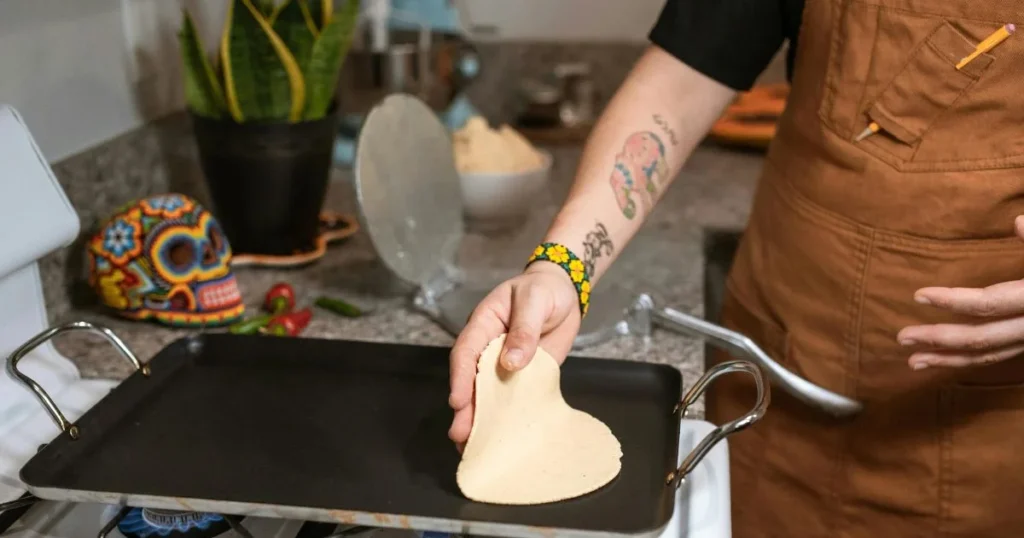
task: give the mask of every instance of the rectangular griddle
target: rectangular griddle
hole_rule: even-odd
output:
[[[36,496],[47,499],[374,525],[498,536],[576,536],[655,535],[670,521],[676,489],[665,480],[677,467],[681,374],[671,366],[602,359],[570,358],[562,369],[562,387],[567,403],[604,420],[623,444],[622,471],[612,483],[591,494],[564,502],[522,508],[469,502],[457,489],[455,475],[460,456],[446,435],[453,415],[446,402],[449,389],[448,348],[338,340],[218,334],[188,336],[169,345],[144,366],[125,353],[140,368],[72,425],[53,414],[63,432],[38,452],[22,469],[21,478]],[[7,366],[17,377],[17,351]],[[116,346],[121,342],[105,330]]]

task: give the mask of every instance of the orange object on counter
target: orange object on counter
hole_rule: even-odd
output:
[[[718,142],[725,144],[761,148],[765,148],[774,137],[779,119],[785,108],[789,92],[789,85],[784,83],[759,86],[739,95],[734,103],[730,105],[720,119],[712,127],[708,137]]]

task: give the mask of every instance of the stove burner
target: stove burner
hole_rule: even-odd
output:
[[[212,538],[230,530],[231,526],[225,517],[217,514],[153,509],[145,508],[132,508],[118,524],[118,530],[127,538],[148,538],[152,537],[189,538]]]

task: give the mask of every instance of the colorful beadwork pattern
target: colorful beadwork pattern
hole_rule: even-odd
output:
[[[215,326],[233,322],[244,314],[244,306],[237,283],[230,269],[232,253],[226,237],[212,214],[190,198],[180,194],[170,193],[145,198],[119,208],[89,241],[87,248],[91,284],[104,304],[122,316],[131,319],[150,319],[173,326]]]
[[[558,265],[566,271],[574,284],[577,291],[582,316],[586,316],[590,305],[590,294],[591,288],[590,279],[583,261],[565,246],[557,243],[545,242],[536,247],[528,262],[527,266],[536,261],[549,261]]]

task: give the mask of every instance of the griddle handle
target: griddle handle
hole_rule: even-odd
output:
[[[681,419],[685,417],[687,409],[701,397],[709,385],[719,376],[735,372],[744,372],[753,376],[756,384],[757,398],[754,407],[746,414],[725,424],[718,426],[701,440],[699,444],[691,451],[676,470],[670,472],[666,480],[667,485],[678,488],[687,477],[715,445],[732,434],[747,428],[761,419],[767,411],[770,401],[770,386],[767,378],[761,369],[750,361],[736,360],[718,364],[705,373],[686,394],[673,411]]]
[[[652,311],[655,321],[660,325],[694,337],[702,338],[715,347],[742,356],[756,364],[766,371],[771,381],[775,383],[785,392],[805,403],[839,419],[859,414],[863,407],[860,402],[821,387],[788,370],[770,357],[748,337],[739,333],[669,308]]]
[[[6,370],[11,377],[33,391],[36,396],[61,431],[68,433],[72,439],[77,439],[79,435],[79,430],[77,426],[71,423],[59,409],[54,401],[42,387],[32,379],[17,369],[18,362],[34,349],[61,333],[83,330],[95,332],[105,337],[121,354],[128,361],[145,376],[150,376],[149,366],[141,363],[125,344],[111,329],[85,321],[77,321],[58,326],[52,327],[36,335],[14,351],[6,360]]]

